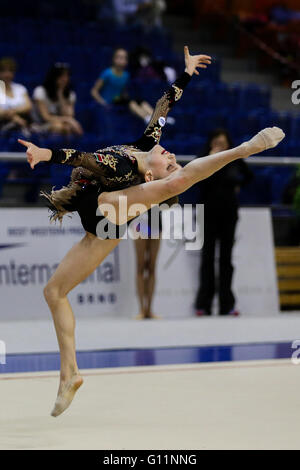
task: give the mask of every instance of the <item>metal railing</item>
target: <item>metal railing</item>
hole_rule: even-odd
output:
[[[294,166],[300,164],[300,157],[288,157],[270,156],[266,157],[260,156],[256,156],[254,157],[249,157],[246,162],[252,165],[259,165],[266,166],[264,165],[277,166]],[[13,162],[22,162],[26,161],[26,153],[20,152],[0,152],[0,161]],[[179,162],[186,163],[196,158],[196,155],[177,155],[177,161]]]

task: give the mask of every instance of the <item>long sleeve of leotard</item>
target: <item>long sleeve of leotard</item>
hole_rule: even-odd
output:
[[[143,151],[149,151],[154,145],[159,144],[162,133],[162,128],[165,124],[167,116],[169,112],[177,101],[179,101],[183,93],[184,89],[188,84],[192,77],[185,71],[170,87],[157,102],[150,121],[142,137],[133,143],[130,144]]]
[[[103,153],[98,152],[90,153],[80,151],[73,149],[58,149],[60,150],[51,149],[52,153],[50,163],[64,164],[69,165],[75,167],[82,167],[89,170],[93,173],[95,177],[108,176],[113,176],[118,174],[119,166],[121,162],[115,157],[107,153]]]
[[[67,149],[51,150],[52,152],[50,163],[64,164],[76,167],[81,167],[89,171],[91,176],[100,182],[109,190],[119,189],[140,183],[140,178],[138,172],[138,167],[136,159],[132,158],[120,147],[106,147],[108,148],[91,153],[84,152],[73,149]]]

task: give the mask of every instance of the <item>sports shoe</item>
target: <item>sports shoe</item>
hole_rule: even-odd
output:
[[[206,310],[202,309],[197,309],[195,313],[196,315],[196,316],[200,317],[205,316],[209,316],[209,315]]]
[[[231,316],[236,316],[234,317],[240,316],[240,312],[238,310],[234,309],[230,311],[228,315]]]

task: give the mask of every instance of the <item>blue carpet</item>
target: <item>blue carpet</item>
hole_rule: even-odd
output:
[[[214,362],[250,360],[277,359],[290,358],[292,354],[291,343],[287,342],[285,343],[266,343],[235,345],[217,346],[183,347],[140,349],[112,350],[86,351],[79,351],[77,354],[78,365],[80,369],[94,368],[119,367],[142,366]],[[59,370],[60,366],[59,353],[36,353],[34,354],[8,354],[6,357],[6,364],[0,364],[0,373],[23,372],[29,372]]]

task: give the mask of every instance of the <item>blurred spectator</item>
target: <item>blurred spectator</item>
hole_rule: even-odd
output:
[[[1,90],[0,111],[0,125],[2,133],[15,129],[21,129],[24,135],[29,135],[30,112],[33,107],[26,88],[23,85],[13,82],[17,66],[16,62],[13,58],[5,57],[0,60],[0,78],[4,83],[5,89]]]
[[[122,48],[117,48],[114,52],[112,60],[112,66],[104,70],[96,81],[91,91],[93,98],[100,104],[109,110],[112,105],[125,105],[129,107],[130,111],[148,123],[152,114],[153,110],[150,104],[142,100],[131,100],[126,89],[129,83],[130,78],[129,73],[125,70],[128,64],[128,54],[126,50]]]
[[[136,278],[137,292],[140,308],[140,312],[136,319],[156,319],[159,317],[152,313],[152,304],[155,287],[155,276],[157,257],[160,245],[160,237],[162,228],[161,213],[159,207],[157,206],[143,214],[137,219],[139,223],[137,228],[143,238],[139,238],[135,240],[136,261],[137,270],[136,271]]]
[[[71,86],[70,79],[70,70],[68,64],[60,63],[55,63],[50,69],[47,74],[43,85],[36,87],[33,93],[33,98],[35,103],[36,119],[39,124],[37,130],[66,135],[71,135],[73,134],[82,135],[83,131],[81,125],[75,118],[75,114],[74,107],[76,99],[76,95]]]
[[[100,7],[99,19],[114,19],[121,24],[139,24],[147,29],[151,29],[155,27],[161,28],[162,24],[162,14],[166,8],[166,4],[165,0],[106,0]]]
[[[176,79],[176,73],[175,69],[165,64],[164,61],[154,59],[151,51],[147,48],[142,46],[138,46],[130,55],[130,64],[132,72],[133,78],[146,79],[158,79],[166,81],[170,84],[174,83]]]
[[[158,67],[156,62],[153,58],[152,52],[147,48],[143,46],[138,46],[131,52],[130,57],[130,66],[132,73],[133,78],[144,79],[158,79],[165,80],[166,77],[162,68]]]
[[[251,181],[252,173],[243,159],[231,163],[203,182],[199,183],[200,195],[200,202],[204,204],[204,245],[202,251],[202,261],[200,269],[200,284],[196,301],[196,312],[197,316],[210,315],[215,291],[215,252],[216,242],[219,241],[220,248],[219,263],[219,281],[218,285],[219,301],[219,315],[236,315],[240,314],[235,309],[235,298],[231,288],[233,272],[233,268],[231,260],[238,214],[238,194],[240,187]],[[215,154],[233,147],[231,139],[227,131],[222,129],[217,129],[212,134],[208,141],[205,151],[202,156]]]
[[[142,0],[140,3],[137,14],[142,24],[146,29],[150,30],[155,27],[156,28],[162,28],[162,15],[166,8],[166,4],[165,0]]]

